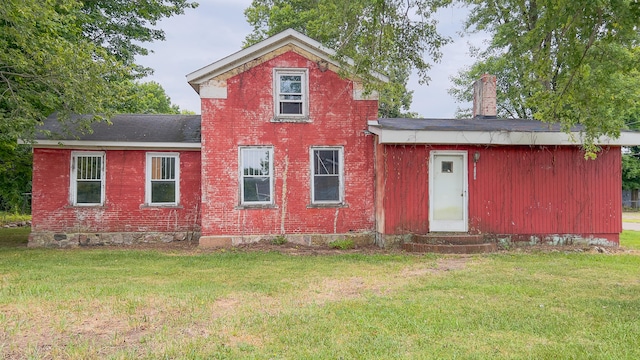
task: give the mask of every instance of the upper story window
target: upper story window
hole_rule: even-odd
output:
[[[180,172],[179,167],[179,153],[147,153],[146,162],[146,204],[151,205],[178,205],[179,201],[179,176]]]
[[[311,184],[312,204],[339,204],[343,202],[343,191],[344,187],[343,170],[343,147],[311,147],[311,171],[312,179]]]
[[[274,95],[275,121],[306,121],[308,118],[308,73],[307,69],[274,69]]]
[[[105,152],[72,152],[71,177],[70,194],[71,192],[71,201],[73,205],[82,206],[96,206],[103,205],[105,194]]]
[[[273,203],[273,147],[240,147],[240,173],[241,203],[244,205],[269,205]]]

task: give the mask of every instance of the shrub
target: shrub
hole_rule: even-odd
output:
[[[272,239],[271,242],[274,245],[282,245],[288,242],[288,241],[284,235],[278,235],[278,236]]]
[[[355,243],[350,239],[340,239],[333,241],[328,244],[330,248],[344,250],[351,249],[355,248]]]

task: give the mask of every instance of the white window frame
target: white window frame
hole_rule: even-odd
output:
[[[315,205],[329,205],[344,204],[344,148],[341,146],[312,146],[310,149],[310,179],[311,199],[311,203]],[[338,151],[338,157],[339,161],[338,168],[338,177],[339,181],[338,198],[337,200],[315,200],[315,177],[320,175],[315,174],[315,167],[316,163],[315,154],[316,151],[324,151]]]
[[[308,121],[309,113],[309,90],[308,69],[304,68],[275,68],[273,72],[274,116],[275,116],[274,121]],[[280,88],[281,76],[288,76],[286,75],[301,76],[301,91],[302,114],[292,114],[280,113],[280,107],[281,97]]]
[[[146,170],[145,193],[145,204],[149,206],[177,206],[180,202],[180,154],[173,152],[146,152]],[[154,158],[171,158],[175,159],[174,179],[160,179],[163,181],[174,181],[175,185],[175,198],[173,202],[152,202],[152,182],[155,181],[152,177],[152,166]]]
[[[241,146],[239,149],[239,177],[240,199],[240,204],[245,206],[260,205],[258,206],[271,205],[274,203],[274,150],[273,146]],[[269,179],[269,201],[245,201],[245,194],[244,181],[245,177],[251,177],[259,175],[244,175],[244,164],[249,151],[257,151],[268,151],[269,161],[268,177]],[[259,176],[263,177],[264,175]]]
[[[70,178],[70,200],[73,206],[100,206],[104,205],[105,199],[105,193],[106,157],[104,151],[71,151]],[[100,201],[96,203],[79,203],[77,193],[78,189],[77,185],[79,181],[90,179],[78,179],[76,170],[79,157],[93,157],[100,158],[101,164],[100,173],[99,171],[101,192],[100,197]],[[95,172],[92,177],[98,175]]]

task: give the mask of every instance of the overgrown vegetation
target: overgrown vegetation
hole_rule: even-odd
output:
[[[274,245],[283,245],[287,243],[288,242],[287,238],[283,235],[279,235],[277,236],[271,240],[271,243]]]
[[[10,223],[22,222],[26,222],[31,220],[31,215],[18,213],[14,212],[4,212],[0,211],[0,226],[3,226]]]
[[[252,358],[465,358],[484,359],[507,358],[640,358],[640,308],[639,256],[557,252],[529,254],[513,252],[474,257],[385,254],[371,255],[349,254],[326,256],[290,256],[272,253],[233,251],[162,251],[109,248],[93,248],[89,250],[30,249],[0,246],[0,358],[206,358],[227,359]],[[0,242],[6,242],[6,229],[1,229]]]
[[[346,238],[342,238],[328,243],[328,247],[335,249],[346,250],[355,248],[355,244],[354,244],[353,240]]]

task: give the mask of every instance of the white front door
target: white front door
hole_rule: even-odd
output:
[[[431,151],[430,159],[429,178],[429,209],[430,231],[437,232],[468,232],[467,167],[467,151]]]

